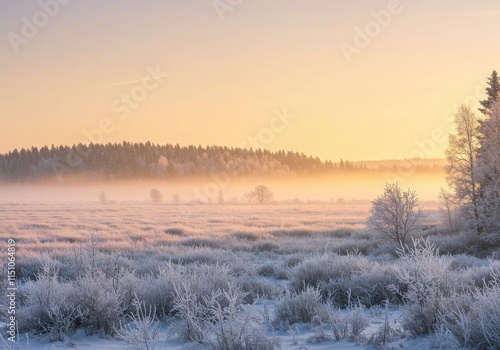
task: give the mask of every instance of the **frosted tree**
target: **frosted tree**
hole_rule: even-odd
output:
[[[249,202],[247,203],[251,203],[253,199],[253,197],[252,192],[249,192],[244,194],[244,198]]]
[[[455,233],[457,224],[457,206],[454,199],[453,193],[441,187],[438,197],[440,205],[440,210],[443,217],[443,221],[448,225],[452,233]]]
[[[404,244],[409,234],[418,228],[423,218],[423,213],[422,209],[418,204],[418,197],[416,191],[409,189],[405,191],[396,183],[387,183],[383,194],[379,196],[372,202],[372,206],[370,210],[370,216],[368,220],[368,225],[390,238],[394,240],[400,244]]]
[[[491,75],[488,79],[487,84],[490,86],[486,88],[487,98],[486,100],[480,101],[480,103],[483,108],[478,108],[485,116],[490,111],[494,103],[498,101],[498,98],[500,94],[500,80],[497,72],[493,71]]]
[[[217,197],[217,201],[219,205],[225,204],[224,203],[225,201],[223,192],[221,191],[223,190],[219,190]]]
[[[179,204],[181,200],[180,195],[176,193],[176,195],[175,193],[172,197],[172,203],[177,204]]]
[[[456,130],[454,134],[450,135],[448,146],[446,153],[448,164],[446,167],[446,178],[449,185],[453,189],[456,203],[459,205],[461,212],[472,225],[479,235],[482,230],[479,220],[478,196],[479,186],[476,172],[477,152],[479,145],[479,120],[469,107],[465,105],[461,105],[455,115],[455,126]]]
[[[101,191],[99,195],[99,201],[104,204],[108,202],[108,197],[106,192],[105,191]]]
[[[161,192],[157,189],[155,188],[150,191],[150,197],[151,201],[155,203],[159,203],[163,201],[163,196]]]
[[[485,120],[481,121],[479,129],[480,137],[480,145],[477,158],[477,177],[480,185],[479,190],[479,198],[478,203],[480,214],[480,222],[485,231],[490,232],[498,231],[500,228],[500,102],[495,102],[492,106]]]
[[[259,185],[255,187],[255,188],[251,193],[251,197],[258,203],[267,203],[272,201],[274,196],[274,195],[268,187],[264,185]]]

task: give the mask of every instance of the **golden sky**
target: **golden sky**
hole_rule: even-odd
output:
[[[500,69],[500,11],[495,1],[367,0],[144,0],[72,0],[0,1],[0,65],[1,69],[0,152],[25,147],[95,141],[114,142],[122,141],[237,146],[258,146],[274,150],[292,150],[337,161],[341,158],[351,160],[408,158],[414,156],[441,157],[446,144],[446,135],[452,128],[450,111],[462,102],[472,103],[483,96],[484,82],[493,69]]]

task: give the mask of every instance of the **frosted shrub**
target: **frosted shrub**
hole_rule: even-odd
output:
[[[182,321],[171,327],[171,332],[188,341],[197,343],[201,349],[220,350],[273,350],[281,348],[278,340],[266,337],[251,309],[245,313],[241,308],[242,293],[237,289],[230,288],[226,291],[214,291],[200,299],[183,286],[176,294],[176,309]]]
[[[263,265],[262,265],[257,268],[257,274],[261,276],[270,277],[275,275],[275,268],[276,270],[275,264],[271,263],[267,263]]]
[[[238,281],[241,286],[242,291],[246,294],[244,301],[245,303],[250,304],[259,298],[272,299],[277,293],[277,286],[273,282],[260,279],[246,275],[245,275],[238,278]]]
[[[115,334],[115,329],[119,324],[124,312],[123,308],[122,297],[118,291],[113,288],[112,281],[108,280],[102,272],[98,271],[94,273],[89,271],[76,280],[74,300],[76,304],[80,307],[81,315],[81,323],[87,333],[101,332],[111,335]]]
[[[45,254],[33,253],[16,262],[17,276],[20,279],[30,279],[35,280],[39,274],[40,270],[46,265],[50,265],[60,274],[62,266],[64,267],[60,262],[52,258]]]
[[[353,299],[358,301],[366,307],[370,307],[383,304],[385,300],[390,300],[395,303],[399,302],[398,298],[386,288],[390,285],[398,285],[398,274],[400,271],[398,267],[393,265],[384,265],[374,264],[373,268],[369,271],[366,271],[352,277],[348,285]],[[405,286],[398,286],[401,291]]]
[[[454,255],[451,257],[450,266],[451,269],[461,271],[469,269],[474,267],[478,267],[487,265],[487,261],[473,256],[462,254],[457,254],[459,255]]]
[[[19,313],[20,329],[25,330],[33,330],[47,334],[50,340],[55,341],[62,341],[67,336],[71,334],[75,328],[75,322],[79,315],[78,307],[72,303],[71,295],[73,290],[73,284],[62,284],[58,282],[58,270],[52,262],[46,260],[43,264],[37,276],[35,281],[28,281],[25,286],[25,308]]]
[[[487,285],[493,281],[494,275],[493,271],[500,269],[500,261],[490,261],[489,266],[484,266],[474,267],[465,271],[461,273],[463,279],[472,281],[471,283],[471,287],[477,287],[481,288]]]
[[[327,319],[327,321],[331,326],[333,338],[336,340],[346,339],[348,338],[356,342],[360,338],[362,333],[368,325],[368,318],[364,314],[365,308],[360,304],[350,305],[347,313],[342,313],[336,310],[333,311],[329,309]]]
[[[133,302],[137,295],[138,291],[145,289],[141,279],[135,275],[134,271],[129,269],[122,270],[119,275],[119,278],[116,282],[116,286],[115,288],[121,296],[122,298],[123,309],[125,313],[130,313],[130,311],[134,310]]]
[[[459,350],[464,349],[460,344],[460,343],[457,339],[452,332],[442,326],[440,326],[436,331],[434,339],[431,340],[430,344],[432,349],[455,350]]]
[[[408,288],[404,291],[396,286],[392,286],[392,290],[401,296],[405,304],[402,323],[405,329],[409,330],[412,335],[417,336],[434,332],[438,323],[438,315],[444,311],[443,306],[444,298],[449,297],[453,292],[453,284],[451,278],[449,259],[439,256],[438,251],[434,245],[430,244],[429,240],[413,240],[413,248],[408,247],[400,249],[399,253],[403,269],[398,276],[399,282]]]
[[[128,323],[120,323],[120,327],[116,331],[120,339],[126,343],[129,350],[155,350],[159,337],[159,331],[160,325],[158,320],[155,316],[156,311],[152,308],[147,308],[136,298],[133,303],[136,310],[130,317]]]
[[[434,347],[439,348],[454,348],[469,347],[473,344],[479,342],[477,328],[474,321],[473,300],[472,295],[463,295],[455,298],[446,305],[445,310],[440,318],[440,325],[436,332],[436,339]]]
[[[430,241],[435,245],[440,247],[440,252],[443,254],[448,254],[457,255],[462,254],[468,251],[472,247],[467,244],[467,240],[464,236],[464,234],[460,234],[446,235],[437,235],[429,237]]]
[[[154,307],[156,312],[156,316],[161,319],[172,315],[174,307],[174,289],[175,285],[180,284],[186,275],[185,271],[185,267],[169,263],[165,266],[161,267],[157,276],[156,277],[151,274],[143,278],[141,282],[142,286],[147,284],[148,288],[140,288],[137,292],[139,299],[142,300],[147,308]]]
[[[54,264],[44,264],[36,276],[34,281],[30,280],[26,282],[24,295],[26,307],[19,320],[21,330],[27,330],[34,329],[38,331],[43,330],[50,321],[47,312],[51,300],[59,295],[60,286],[57,277],[58,272]]]
[[[204,320],[207,316],[208,311],[207,308],[207,300],[208,296],[203,296],[199,298],[196,294],[192,292],[187,284],[183,283],[180,285],[175,287],[174,309],[180,321],[170,328],[171,336],[177,335],[181,339],[193,342],[203,343],[205,335]],[[212,294],[209,298],[213,298]]]
[[[452,305],[446,308],[441,319],[441,326],[437,333],[437,337],[438,341],[445,344],[450,343],[456,343],[459,347],[483,349],[496,349],[500,348],[500,274],[497,272],[492,274],[492,281],[482,289],[476,288],[472,295],[461,296],[460,298],[455,298]]]
[[[276,325],[283,324],[292,325],[296,323],[310,323],[314,316],[325,316],[325,308],[321,303],[321,296],[319,290],[308,286],[305,290],[297,294],[292,292],[293,293],[287,295],[277,302],[275,309],[275,315],[273,323]]]
[[[381,304],[386,299],[395,300],[394,294],[387,289],[387,285],[396,284],[403,290],[405,286],[399,286],[398,276],[399,270],[397,266],[372,262],[362,255],[350,254],[343,256],[335,254],[310,258],[303,261],[291,271],[291,283],[293,290],[298,291],[307,286],[319,287],[323,297],[339,307],[347,307],[350,297],[368,307]]]
[[[385,305],[384,322],[380,326],[376,332],[372,334],[368,341],[368,345],[371,345],[379,348],[384,345],[395,340],[403,335],[402,329],[399,329],[395,323],[391,324],[390,319],[388,307],[389,307],[389,302],[390,301],[386,300]]]
[[[230,311],[235,312],[237,308],[241,305],[244,296],[238,288],[229,284],[225,290],[215,289],[203,294],[198,294],[190,288],[189,283],[182,282],[180,285],[175,286],[175,290],[174,309],[180,320],[172,329],[171,335],[176,335],[185,340],[192,342],[202,343],[206,341],[206,331],[208,323],[210,323],[213,317],[214,308],[224,309],[226,313]]]
[[[208,348],[212,350],[272,350],[281,348],[279,341],[274,338],[270,338],[266,337],[255,316],[250,309],[244,317],[239,317],[240,297],[237,293],[233,293],[229,291],[222,294],[226,301],[223,307],[219,301],[221,297],[215,297],[209,304],[209,317],[204,323],[209,335],[206,337]]]
[[[376,305],[380,305],[387,299],[396,303],[400,303],[400,298],[389,290],[388,285],[396,285],[401,290],[405,290],[405,286],[399,283],[398,279],[399,267],[392,265],[381,265],[377,263],[372,263],[372,267],[369,269],[354,275],[350,278],[335,279],[321,284],[321,293],[323,297],[337,307],[348,307],[350,300],[355,300],[366,307],[371,307]]]
[[[369,323],[367,318],[364,314],[365,307],[360,304],[349,307],[349,312],[346,318],[347,318],[348,330],[349,336],[351,340],[358,340],[362,333]]]
[[[319,287],[321,283],[333,280],[345,278],[349,279],[353,275],[370,268],[370,264],[365,257],[359,255],[351,254],[344,256],[334,254],[309,258],[298,264],[291,272],[291,285],[293,290],[299,291],[305,287]]]
[[[500,348],[500,274],[498,271],[494,276],[494,278],[490,285],[483,290],[479,290],[474,294],[477,299],[477,303],[474,305],[474,309],[477,316],[477,324],[483,340],[477,345],[491,349],[496,349]]]
[[[175,333],[185,340],[197,342],[203,342],[203,332],[205,328],[204,324],[207,318],[210,317],[210,309],[216,301],[222,308],[228,307],[230,302],[237,297],[238,305],[242,303],[246,295],[241,292],[241,287],[237,284],[236,279],[229,268],[225,265],[203,265],[189,266],[182,271],[182,279],[174,283],[173,288],[173,313],[181,319]],[[227,297],[231,294],[231,298]]]
[[[192,265],[187,267],[186,274],[184,280],[188,285],[191,290],[199,296],[209,295],[213,291],[219,290],[223,291],[227,291],[231,288],[234,289],[237,284],[237,280],[229,266],[225,264],[219,264],[213,265],[201,264],[199,265]]]
[[[347,307],[350,289],[350,279],[346,277],[344,278],[333,279],[326,282],[322,282],[319,287],[322,297],[334,306],[336,307],[343,308]]]
[[[150,286],[146,289],[138,289],[137,295],[141,301],[144,301],[146,307],[156,307],[156,316],[161,319],[174,315],[176,311],[175,306],[176,293],[184,287],[188,288],[194,294],[201,297],[209,295],[213,291],[220,290],[224,291],[229,289],[229,285],[237,285],[236,279],[227,265],[221,264],[202,264],[185,266],[169,263],[160,268],[157,276],[151,274],[143,278],[141,284]]]

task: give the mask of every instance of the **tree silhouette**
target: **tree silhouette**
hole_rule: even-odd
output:
[[[155,188],[150,191],[150,198],[153,203],[159,203],[163,201],[163,196],[161,192],[157,189]]]
[[[108,202],[108,197],[105,191],[101,191],[99,195],[99,201],[104,204]]]
[[[258,203],[267,203],[272,201],[274,196],[274,195],[268,187],[264,185],[257,185],[254,190],[250,193],[252,200],[254,200]]]

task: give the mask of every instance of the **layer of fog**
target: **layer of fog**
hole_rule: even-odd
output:
[[[249,192],[256,186],[262,184],[268,186],[274,194],[275,201],[321,201],[330,202],[358,200],[358,201],[371,200],[381,193],[386,182],[397,181],[404,188],[411,187],[417,191],[421,201],[436,200],[440,187],[445,185],[444,179],[437,174],[431,175],[418,174],[366,175],[346,174],[320,178],[302,178],[298,177],[294,179],[272,178],[253,178],[249,179],[233,178],[222,174],[216,176],[200,179],[188,179],[166,180],[105,182],[88,181],[78,181],[66,179],[48,184],[30,184],[0,185],[0,201],[98,201],[100,192],[104,191],[110,201],[149,201],[150,190],[156,188],[163,194],[164,202],[174,202],[173,196],[177,194],[181,203],[204,202],[218,203],[220,194],[225,202],[242,203],[246,202],[244,195]]]

